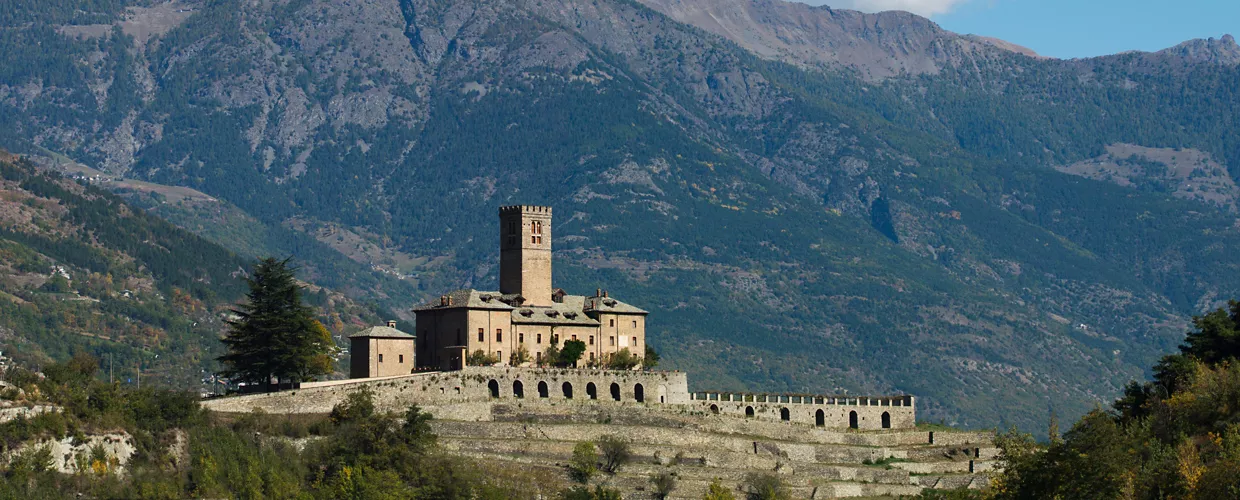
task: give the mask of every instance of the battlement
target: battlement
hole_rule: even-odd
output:
[[[500,207],[499,212],[500,216],[507,215],[525,214],[544,215],[548,217],[552,216],[552,207],[548,206],[528,205],[513,205],[511,206],[504,206]]]

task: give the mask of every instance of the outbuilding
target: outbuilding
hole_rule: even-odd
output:
[[[387,326],[375,326],[354,334],[350,336],[350,378],[367,378],[411,374],[415,369],[415,337],[396,328],[396,321],[388,321]]]

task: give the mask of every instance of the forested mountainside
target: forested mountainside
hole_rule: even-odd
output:
[[[105,368],[121,380],[136,382],[139,366],[148,383],[198,389],[205,370],[215,370],[214,358],[223,351],[216,339],[224,327],[223,318],[246,289],[243,279],[251,263],[231,251],[133,207],[111,192],[38,170],[33,163],[0,150],[0,350],[21,365],[37,367],[81,353],[105,360]],[[325,322],[339,333],[378,320],[376,312],[317,286],[308,296],[319,307]]]
[[[919,395],[925,417],[971,427],[1011,422],[1040,428],[1050,407],[1069,417],[1111,398],[1184,335],[1190,316],[1237,294],[1235,184],[1240,162],[1235,119],[1240,78],[1232,38],[1191,43],[1172,51],[1068,61],[1035,58],[949,33],[916,16],[859,14],[754,1],[773,9],[796,9],[823,29],[799,33],[798,58],[737,43],[629,0],[356,0],[154,2],[119,0],[68,11],[67,2],[22,2],[0,30],[0,48],[12,55],[0,69],[0,144],[23,152],[64,154],[115,176],[194,188],[238,208],[267,240],[306,236],[411,286],[406,305],[451,287],[493,287],[496,280],[495,208],[509,203],[555,205],[556,285],[575,291],[602,287],[652,312],[651,340],[672,367],[692,370],[694,387],[819,392],[907,392]],[[820,51],[858,45],[829,37],[841,34],[928,63],[888,64],[878,73]],[[177,212],[177,221],[238,250],[209,207]],[[781,17],[767,14],[756,19],[777,34]],[[394,284],[382,300],[402,300]]]

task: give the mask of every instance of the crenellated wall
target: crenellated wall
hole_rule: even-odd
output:
[[[807,395],[757,394],[705,392],[697,392],[690,395],[693,404],[715,414],[724,414],[776,421],[785,421],[832,428],[854,428],[866,430],[914,428],[916,423],[915,400],[913,396],[874,397]]]

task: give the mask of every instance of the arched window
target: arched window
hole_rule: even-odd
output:
[[[747,406],[745,410],[745,413],[746,417],[754,417],[755,415],[754,408],[751,406]]]
[[[592,382],[587,383],[586,391],[589,399],[593,400],[597,400],[597,392],[596,385]]]
[[[889,412],[883,412],[881,416],[881,427],[885,429],[891,428],[891,418]]]
[[[712,414],[719,414],[720,412],[719,407],[715,404],[711,404],[710,406],[710,410]]]
[[[538,394],[540,398],[548,398],[549,396],[548,384],[544,381],[540,381],[537,386],[538,390]]]
[[[490,398],[499,398],[499,383],[493,379],[488,382],[488,386],[490,393]]]
[[[644,388],[642,384],[639,383],[634,386],[634,396],[636,401],[640,403],[644,401]]]
[[[817,409],[815,416],[815,425],[821,427],[825,426],[825,412],[821,409]]]
[[[519,398],[524,398],[523,386],[522,382],[519,380],[513,382],[513,391],[514,397]]]
[[[618,383],[612,383],[610,387],[610,392],[612,397],[614,401],[621,401],[621,396],[620,387]]]
[[[563,395],[565,399],[573,399],[573,388],[570,382],[563,382],[562,389]]]
[[[856,411],[849,411],[849,427],[853,429],[859,428],[858,416]]]
[[[781,420],[786,421],[790,421],[790,411],[787,407],[782,407],[780,410],[780,416]]]

